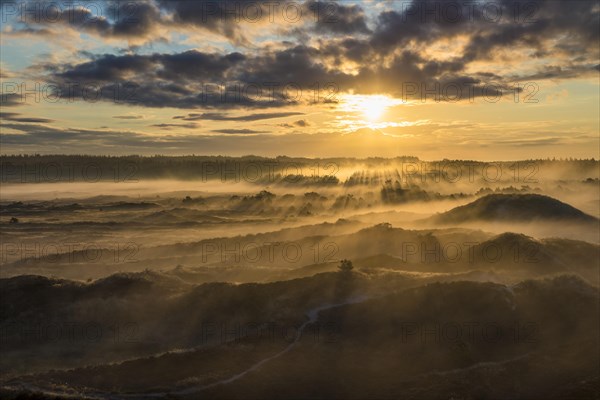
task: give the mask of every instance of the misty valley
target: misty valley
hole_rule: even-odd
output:
[[[366,158],[161,157],[2,156],[0,315],[2,355],[0,362],[2,399],[193,399],[328,398],[353,399],[594,399],[598,392],[599,380],[599,162],[595,160],[533,160],[498,163],[454,160],[422,161],[415,157]]]

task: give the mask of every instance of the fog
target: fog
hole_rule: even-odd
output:
[[[598,162],[539,162],[535,184],[514,179],[426,179],[395,160],[356,161],[339,159],[335,177],[273,175],[268,181],[199,178],[187,170],[170,172],[170,178],[150,179],[142,169],[135,180],[119,181],[19,182],[9,179],[3,183],[0,202],[2,319],[3,358],[0,362],[3,391],[117,399],[121,396],[195,398],[199,394],[218,397],[246,397],[240,393],[259,393],[273,375],[288,383],[275,389],[284,397],[292,393],[310,397],[303,386],[292,385],[294,375],[313,380],[327,376],[320,389],[337,394],[351,386],[359,399],[375,386],[363,380],[342,384],[339,376],[360,374],[349,366],[334,372],[322,370],[323,360],[335,355],[338,365],[371,364],[365,379],[388,376],[390,368],[404,373],[417,397],[438,395],[425,377],[437,370],[460,381],[472,381],[472,373],[486,374],[484,365],[492,365],[505,371],[526,369],[548,358],[564,364],[561,370],[570,379],[580,379],[597,360],[596,352],[581,353],[581,343],[596,347],[599,263]],[[435,326],[491,323],[506,334],[491,341],[485,336],[435,334],[436,343],[424,342],[420,330],[431,333]],[[528,372],[529,380],[557,379],[553,371],[540,366]],[[557,341],[564,345],[559,352],[551,349]],[[515,336],[515,324],[527,332]],[[556,297],[553,314],[546,312]],[[509,383],[517,377],[505,372]],[[506,387],[494,380],[494,387]]]

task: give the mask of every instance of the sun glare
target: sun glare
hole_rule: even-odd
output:
[[[380,121],[382,117],[388,108],[399,104],[403,104],[402,100],[392,98],[384,95],[346,95],[343,100],[343,109],[344,111],[356,113],[360,115],[368,122],[375,122]]]
[[[351,126],[354,128],[366,127],[375,128],[385,122],[386,118],[386,112],[389,108],[400,104],[404,104],[403,100],[393,98],[383,95],[362,95],[348,94],[343,97],[340,110],[350,115],[346,116],[347,125]]]

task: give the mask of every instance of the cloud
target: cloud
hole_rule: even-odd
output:
[[[112,117],[116,119],[131,120],[135,120],[144,119],[144,116],[142,115],[118,115]]]
[[[315,26],[314,30],[319,33],[328,33],[349,35],[354,34],[367,34],[372,32],[367,25],[367,20],[363,8],[357,5],[344,5],[343,3],[330,1],[315,1],[311,0],[304,3],[304,7],[313,17],[315,22]]]
[[[7,79],[14,78],[15,76],[15,74],[6,67],[2,61],[0,61],[0,79]]]
[[[24,99],[20,94],[14,93],[0,93],[0,105],[4,107],[18,106],[21,105],[25,104]]]
[[[148,107],[171,107],[185,109],[260,109],[311,103],[316,95],[321,103],[336,102],[336,95],[343,92],[387,94],[394,97],[421,98],[433,87],[437,98],[443,98],[448,89],[458,87],[468,95],[459,96],[459,100],[482,96],[493,96],[512,90],[512,84],[527,79],[572,79],[598,73],[600,11],[593,1],[559,2],[502,0],[494,3],[496,14],[491,15],[479,3],[430,0],[402,2],[401,7],[367,15],[360,6],[343,3],[327,3],[310,0],[302,3],[303,9],[317,14],[317,20],[308,18],[293,29],[307,35],[316,30],[325,34],[317,40],[284,41],[259,47],[243,46],[229,52],[222,50],[201,51],[197,49],[171,53],[88,55],[88,61],[67,63],[46,63],[34,66],[43,71],[43,75],[63,91],[71,90],[75,82],[79,87],[94,86],[100,100],[131,104]],[[180,28],[214,30],[235,38],[244,24],[250,26],[245,3],[237,1],[211,2],[161,1],[140,5],[140,18],[130,21],[131,26],[118,28],[121,21],[98,20],[94,29],[105,34],[131,37],[152,31],[147,26],[157,23],[175,25]],[[453,54],[431,50],[451,40],[461,42]],[[91,20],[88,10],[80,9],[69,25]],[[78,88],[71,93],[75,98],[84,99],[87,91]],[[269,10],[268,2],[258,2],[259,10]],[[502,61],[503,69],[494,68],[493,61]],[[515,60],[506,60],[508,50]],[[254,24],[266,23],[263,16]]]
[[[264,131],[259,131],[248,129],[217,129],[211,131],[213,132],[227,134],[249,134],[268,133]]]
[[[160,124],[154,124],[149,126],[154,127],[156,127],[166,129],[168,130],[172,128],[173,128],[195,129],[200,127],[201,126],[195,123],[175,124],[162,123]]]
[[[201,133],[170,135],[148,135],[133,131],[102,129],[59,128],[45,125],[1,122],[3,133],[0,137],[0,144],[4,152],[11,153],[34,152],[48,154],[140,154],[144,155],[210,153],[237,156],[252,154],[267,156],[287,155],[292,156],[331,157],[352,155],[356,157],[378,156],[394,157],[400,145],[409,154],[440,157],[439,146],[443,143],[444,150],[443,157],[454,151],[464,151],[463,146],[468,143],[470,151],[485,155],[490,159],[497,159],[498,148],[509,148],[524,157],[531,154],[531,146],[544,146],[548,148],[548,155],[554,154],[566,144],[580,147],[569,147],[579,150],[598,144],[598,137],[593,133],[556,131],[532,132],[525,131],[520,127],[513,128],[499,127],[499,135],[475,136],[451,129],[442,134],[439,126],[433,136],[430,127],[419,127],[393,128],[402,131],[410,131],[422,140],[405,139],[403,135],[390,135],[379,130],[362,129],[346,134],[335,131],[312,133],[299,133],[291,135],[253,134],[244,133],[228,134]],[[484,131],[484,126],[474,126],[471,130]],[[19,133],[6,133],[14,129]]]
[[[160,9],[156,7],[153,1],[124,3],[101,1],[85,4],[53,2],[26,1],[20,3],[21,10],[34,10],[30,12],[19,12],[19,20],[24,26],[10,33],[15,34],[57,35],[61,33],[56,28],[67,28],[79,33],[84,32],[106,38],[119,38],[132,39],[152,36],[161,21]]]
[[[180,1],[158,0],[159,6],[164,10],[170,13],[173,24],[180,26],[196,27],[217,33],[230,39],[236,43],[244,43],[245,40],[241,31],[243,25],[247,25],[248,22],[259,22],[255,18],[262,19],[265,9],[263,8],[265,1],[257,1],[252,3],[260,8],[258,12],[249,8],[244,6],[243,2],[226,0],[220,1]],[[249,13],[254,11],[253,15]]]
[[[305,113],[299,112],[274,112],[272,113],[257,113],[239,116],[231,116],[227,114],[217,113],[192,113],[185,116],[175,116],[174,119],[181,119],[189,121],[201,120],[224,121],[255,121],[260,120],[280,118],[297,115],[302,115]]]
[[[109,40],[120,39],[132,40],[136,43],[147,43],[164,39],[162,35],[168,31],[181,32],[192,30],[198,30],[222,36],[237,44],[251,44],[246,37],[249,29],[256,25],[268,23],[276,17],[280,21],[282,13],[281,9],[288,3],[298,4],[288,0],[282,0],[275,2],[268,0],[255,0],[246,2],[238,0],[150,0],[135,2],[117,2],[100,0],[96,2],[70,3],[57,2],[39,7],[40,2],[33,0],[24,0],[24,6],[34,10],[36,6],[46,12],[42,18],[34,14],[20,21],[25,25],[19,29],[19,33],[61,35],[59,28],[70,30],[78,34],[82,32]],[[45,14],[50,14],[53,18],[47,18]]]
[[[295,126],[302,127],[306,127],[311,125],[306,120],[302,119],[303,120],[298,120],[293,123]]]
[[[303,119],[295,121],[292,123],[283,123],[278,125],[285,128],[305,127],[311,126],[310,125],[310,124],[307,120]]]
[[[245,56],[237,52],[226,54],[209,53],[191,50],[176,54],[158,53],[147,55],[128,54],[124,55],[103,54],[83,63],[40,65],[50,73],[49,79],[56,89],[57,96],[67,93],[71,98],[102,100],[153,107],[198,108],[231,108],[274,107],[293,103],[286,100],[283,94],[274,93],[271,87],[244,80]]]
[[[54,120],[45,118],[35,117],[20,117],[21,113],[7,112],[0,112],[0,119],[3,120],[18,122],[27,123],[50,123],[56,121]]]

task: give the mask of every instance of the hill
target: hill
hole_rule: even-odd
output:
[[[434,222],[450,224],[481,220],[488,221],[518,221],[522,222],[531,221],[559,221],[583,223],[589,223],[598,222],[598,219],[552,197],[536,194],[490,194],[465,205],[457,207],[432,218]]]

